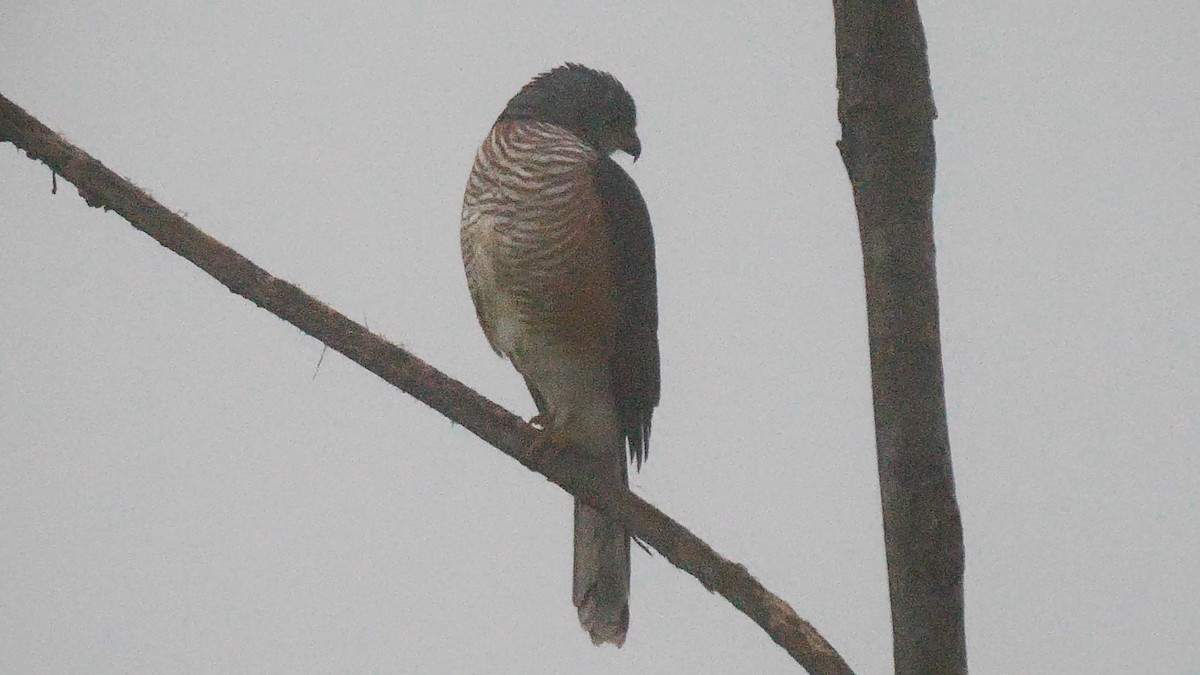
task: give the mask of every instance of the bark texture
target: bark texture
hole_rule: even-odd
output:
[[[947,426],[941,352],[932,211],[935,170],[935,147],[932,126],[935,117],[924,34],[916,3],[912,0],[834,0],[839,101],[838,112],[843,134],[839,145],[853,190],[863,252],[877,450],[893,628],[895,673],[906,675],[930,675],[967,672],[963,598],[964,556],[961,521],[955,494]]]

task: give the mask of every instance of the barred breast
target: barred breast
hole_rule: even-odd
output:
[[[611,344],[616,311],[612,285],[611,258],[593,171],[598,156],[595,150],[565,129],[538,121],[498,122],[482,144],[476,156],[465,193],[461,221],[461,247],[468,283],[481,325],[495,351],[510,358],[521,369],[522,354],[534,340],[605,358]]]

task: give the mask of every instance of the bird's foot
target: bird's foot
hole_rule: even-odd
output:
[[[526,453],[531,467],[542,473],[549,466],[556,463],[562,454],[566,439],[559,431],[548,425],[544,417],[540,415],[531,419],[530,423],[541,428],[541,430],[527,449]]]

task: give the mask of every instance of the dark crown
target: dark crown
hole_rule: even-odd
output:
[[[631,96],[619,81],[609,73],[595,70],[579,64],[568,63],[534,77],[511,99],[499,117],[499,121],[533,120],[558,125],[571,131],[602,151],[601,139],[606,130],[628,130],[631,134],[636,126],[636,108]]]

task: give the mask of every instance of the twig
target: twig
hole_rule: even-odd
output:
[[[718,593],[761,626],[776,642],[813,675],[843,675],[853,672],[827,641],[807,622],[799,618],[791,607],[752,577],[744,567],[723,558],[690,531],[629,491],[604,488],[592,477],[603,473],[591,470],[583,453],[558,453],[569,460],[538,465],[526,452],[538,432],[524,421],[406,351],[376,335],[291,284],[272,275],[153,200],[149,195],[64,139],[0,95],[0,142],[10,142],[75,185],[87,204],[114,211],[167,248],[184,257],[232,291],[290,323],[471,431],[477,436],[627,527],[629,532],[654,548],[673,564],[697,578],[709,590]]]

